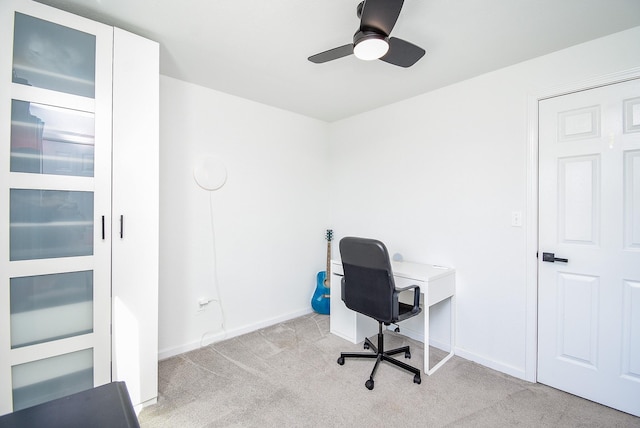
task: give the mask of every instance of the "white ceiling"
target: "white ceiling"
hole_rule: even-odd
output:
[[[392,34],[424,48],[428,53],[413,67],[405,69],[379,61],[365,62],[350,56],[323,64],[313,64],[306,59],[310,55],[351,42],[359,23],[356,13],[357,0],[37,0],[43,3],[127,30],[157,41],[161,44],[160,67],[161,74],[273,106],[330,122],[424,93],[481,74],[606,35],[640,25],[640,0],[405,0],[403,9]]]

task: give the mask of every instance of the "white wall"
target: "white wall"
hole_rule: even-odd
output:
[[[228,336],[238,334],[310,311],[309,300],[315,284],[315,272],[324,269],[324,229],[334,228],[334,252],[340,238],[347,235],[374,236],[386,242],[391,253],[401,252],[405,259],[454,266],[457,270],[458,298],[457,354],[524,379],[533,328],[526,323],[531,294],[527,292],[527,230],[509,225],[512,211],[527,213],[527,173],[528,103],[531,96],[556,87],[640,66],[640,27],[494,72],[339,122],[328,124],[161,76],[160,357],[166,357],[220,338],[220,309],[213,301],[204,312],[197,312],[198,297],[215,297],[210,201],[215,225],[218,281],[227,319]],[[230,177],[223,188],[211,194],[199,188],[192,179],[192,167],[203,154],[217,155],[226,163]],[[437,321],[447,313],[440,309],[435,316],[436,341],[447,342],[446,334]]]
[[[326,123],[162,76],[160,83],[160,287],[159,344],[161,359],[223,338],[221,309],[216,302],[210,303],[203,312],[198,312],[198,299],[216,297],[216,279],[226,317],[225,330],[228,337],[309,312],[311,295],[315,287],[315,274],[325,266],[326,199],[327,129]],[[207,155],[216,157],[226,165],[228,176],[226,184],[214,193],[199,188],[193,178],[193,169],[199,159]],[[215,259],[213,245],[212,220],[215,230]]]
[[[527,253],[525,227],[511,227],[511,211],[527,212],[527,179],[528,97],[550,88],[640,66],[640,27],[630,30],[491,73],[408,100],[347,119],[330,125],[331,193],[332,204],[331,219],[337,240],[346,235],[377,237],[385,241],[391,253],[399,252],[408,260],[453,266],[457,269],[457,354],[516,376],[525,377],[527,304],[526,275]],[[435,334],[437,341],[447,341],[442,330]]]

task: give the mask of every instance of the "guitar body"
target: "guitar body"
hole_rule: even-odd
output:
[[[330,312],[330,290],[324,285],[326,277],[326,271],[321,271],[317,273],[317,284],[311,302],[312,307],[314,311],[320,314],[328,315]]]
[[[326,232],[327,248],[326,271],[321,271],[317,273],[317,285],[311,300],[311,306],[315,312],[326,315],[330,314],[330,284],[329,280],[330,274],[331,244],[333,233],[329,228]]]

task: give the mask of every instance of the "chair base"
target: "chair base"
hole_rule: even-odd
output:
[[[371,391],[374,387],[374,376],[381,362],[385,361],[390,363],[414,374],[414,383],[421,384],[421,370],[396,359],[390,356],[393,355],[404,353],[406,358],[411,358],[410,347],[406,346],[387,351],[384,350],[384,345],[382,323],[379,322],[378,344],[377,348],[368,338],[365,338],[364,348],[372,350],[374,352],[350,353],[345,352],[341,354],[337,361],[338,365],[343,365],[345,358],[354,358],[377,359],[369,378],[364,385]]]

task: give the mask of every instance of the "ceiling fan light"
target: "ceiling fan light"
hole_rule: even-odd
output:
[[[354,47],[354,55],[361,60],[374,60],[382,57],[389,51],[389,44],[385,36],[376,35],[375,37],[370,37],[364,38],[357,42]]]

